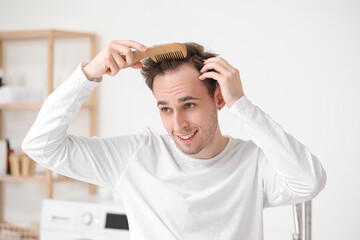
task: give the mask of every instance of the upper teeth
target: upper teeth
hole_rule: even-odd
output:
[[[191,134],[183,136],[179,136],[180,138],[185,140],[188,139],[194,135],[196,131]]]

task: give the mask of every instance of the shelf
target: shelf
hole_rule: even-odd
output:
[[[38,110],[41,108],[42,104],[43,103],[12,103],[8,104],[0,104],[0,110],[3,109],[10,109],[29,110],[33,109],[34,110]],[[84,104],[82,107],[82,109],[90,109],[91,107],[91,105],[89,104]]]
[[[26,31],[28,30],[22,31],[4,31],[0,32],[0,40],[16,40],[37,39],[45,39],[49,37],[52,34],[54,38],[85,38],[94,37],[95,35],[96,34],[68,31],[59,30],[53,29],[49,29],[47,30],[36,30]]]
[[[46,178],[45,175],[41,176],[22,176],[4,175],[0,175],[0,182],[44,182],[44,183],[46,182]],[[62,176],[61,177],[57,177],[52,179],[53,182],[60,182],[73,181],[77,181],[77,180],[70,178]]]
[[[86,38],[90,40],[90,52],[91,58],[94,58],[97,52],[96,47],[96,43],[97,39],[95,34],[91,33],[70,31],[66,31],[55,29],[45,29],[43,30],[26,30],[22,31],[18,30],[14,31],[0,31],[0,68],[4,68],[3,59],[3,49],[6,45],[5,42],[10,41],[14,42],[18,41],[45,40],[47,49],[47,60],[46,64],[47,68],[47,73],[46,84],[44,84],[46,92],[46,96],[48,96],[53,92],[54,88],[55,44],[58,42],[57,39]],[[74,179],[63,176],[53,177],[52,173],[48,168],[45,174],[32,176],[24,176],[0,175],[0,220],[3,216],[2,185],[5,182],[22,182],[45,183],[45,198],[53,198],[53,184],[57,182],[62,182],[79,181]],[[5,118],[3,118],[4,112],[9,111],[27,111],[40,110],[43,102],[37,103],[14,103],[0,104],[0,139],[3,138],[3,133],[2,129]],[[82,109],[87,109],[89,114],[89,136],[95,136],[96,103],[94,92],[93,92],[88,102],[82,106]],[[95,185],[89,184],[89,194],[93,194],[97,191]]]
[[[43,103],[11,103],[9,104],[0,104],[0,109],[22,109],[20,110],[29,109],[40,109],[42,104]]]

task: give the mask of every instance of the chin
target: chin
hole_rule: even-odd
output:
[[[184,147],[184,144],[175,140],[174,140],[178,148],[182,152],[187,155],[191,155],[192,156],[200,153],[203,149],[201,146],[197,146],[194,148],[195,147],[190,148]]]

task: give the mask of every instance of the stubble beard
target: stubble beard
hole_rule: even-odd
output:
[[[216,108],[215,107],[212,116],[209,120],[205,127],[206,128],[201,128],[204,130],[202,134],[202,136],[198,135],[194,137],[201,137],[201,139],[196,139],[196,140],[201,142],[196,146],[191,146],[191,145],[195,144],[192,142],[185,144],[178,143],[179,140],[174,138],[177,138],[177,136],[171,135],[177,146],[184,154],[189,155],[194,155],[199,153],[204,149],[211,146],[211,145],[214,141],[215,135],[218,125],[218,120]]]

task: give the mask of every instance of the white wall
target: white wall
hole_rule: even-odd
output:
[[[0,0],[0,30],[15,30],[53,28],[95,32],[99,37],[99,51],[108,42],[114,39],[134,39],[148,46],[160,43],[194,41],[203,44],[207,49],[219,53],[234,66],[240,70],[245,93],[253,102],[267,112],[291,134],[310,148],[321,160],[328,176],[327,186],[313,201],[313,239],[354,239],[358,235],[360,191],[360,168],[358,140],[360,133],[360,103],[358,95],[360,88],[360,2],[356,0],[340,1],[287,1],[283,0],[265,1],[174,1],[124,1],[106,0],[100,1],[70,0],[54,1]],[[107,76],[99,89],[99,108],[98,135],[105,136],[122,134],[133,132],[140,127],[150,126],[164,133],[151,93],[145,86],[138,70],[126,69],[113,78]],[[5,183],[6,217],[13,219],[21,216],[16,205],[24,192],[35,207],[21,209],[29,219],[38,217],[38,202],[44,193],[42,187],[34,184]],[[265,210],[265,239],[290,239],[293,231],[293,220],[290,206]],[[223,133],[245,138],[242,130],[226,110],[219,113]],[[66,195],[69,191],[86,194],[86,185],[59,185],[56,193]],[[82,60],[77,60],[57,74],[59,79]],[[7,112],[5,118],[16,118],[18,113]],[[64,65],[68,58],[59,56],[59,63]],[[34,54],[33,61],[42,61],[41,55]],[[45,72],[38,70],[39,79],[35,81],[40,81]],[[32,123],[34,115],[27,120],[26,126]],[[16,63],[21,60],[21,54],[18,60],[10,60]]]

